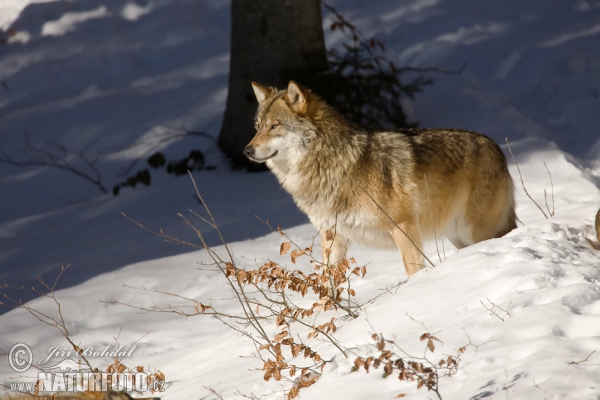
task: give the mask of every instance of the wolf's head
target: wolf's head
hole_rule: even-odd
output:
[[[315,126],[311,121],[311,115],[320,101],[318,97],[293,81],[290,81],[286,90],[278,90],[272,87],[264,87],[254,82],[252,84],[259,105],[255,120],[256,135],[244,149],[244,153],[250,160],[261,163],[269,160],[273,162],[290,160],[301,155],[306,149],[308,144],[315,135]]]

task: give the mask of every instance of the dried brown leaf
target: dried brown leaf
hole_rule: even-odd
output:
[[[427,344],[428,349],[432,352],[434,352],[435,348],[433,341],[430,339]]]
[[[388,375],[391,375],[393,372],[393,366],[392,362],[387,362],[384,368],[384,372]]]
[[[337,263],[338,267],[342,273],[345,273],[346,270],[350,268],[350,266],[349,261],[345,258],[341,260]]]
[[[288,399],[293,399],[297,397],[299,393],[299,388],[297,387],[292,387],[288,393]]]
[[[367,373],[369,372],[369,369],[374,358],[375,357],[371,356],[370,357],[366,359],[364,363],[364,367]]]
[[[357,357],[355,361],[354,360],[354,364],[357,370],[360,369],[361,366],[364,366],[365,362],[361,357]]]
[[[331,229],[330,229],[326,231],[325,237],[326,241],[333,241],[334,239],[334,234],[333,234]]]
[[[402,369],[401,373],[399,375],[399,380],[406,380],[407,378],[407,373],[406,369]]]
[[[303,250],[296,249],[292,251],[290,257],[291,255],[291,260],[295,265],[297,257],[301,256],[305,254],[305,251]]]
[[[312,353],[313,354],[312,350],[308,347],[305,347],[304,350],[304,358],[311,357]]]
[[[282,314],[278,314],[276,320],[276,326],[278,327],[285,324],[285,316]]]
[[[291,347],[292,356],[295,358],[301,352],[303,348],[303,345],[299,344],[298,344]]]
[[[272,376],[273,372],[273,370],[267,370],[264,375],[263,378],[265,381],[269,381]]]
[[[291,243],[289,242],[284,242],[281,244],[280,251],[280,255],[284,255],[287,254],[287,253],[291,247]]]

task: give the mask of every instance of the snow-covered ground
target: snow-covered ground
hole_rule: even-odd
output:
[[[437,398],[433,393],[392,377],[383,380],[382,369],[350,373],[355,356],[377,354],[370,334],[380,333],[411,354],[422,355],[426,344],[418,340],[425,327],[443,342],[428,357],[435,361],[469,343],[456,375],[440,379],[440,393],[444,399],[491,398],[532,399],[597,399],[600,394],[600,352],[600,319],[600,251],[592,249],[587,239],[594,239],[592,221],[600,203],[600,2],[593,0],[562,2],[508,0],[501,2],[422,0],[402,1],[330,1],[369,36],[377,35],[397,65],[465,69],[459,74],[442,75],[409,105],[421,126],[452,126],[480,131],[502,143],[508,138],[529,192],[545,210],[544,189],[550,202],[553,185],[555,216],[547,220],[523,192],[514,162],[508,157],[517,190],[517,214],[524,224],[504,238],[491,240],[457,251],[447,242],[436,267],[420,272],[392,292],[383,289],[406,279],[398,252],[352,247],[349,252],[369,273],[352,284],[360,303],[381,295],[362,309],[357,319],[337,319],[336,339],[354,354],[348,359],[321,338],[304,340],[329,361],[318,383],[300,391],[301,398],[393,398],[403,392],[410,398]],[[141,1],[103,0],[34,2],[26,0],[3,0],[0,6],[0,26],[8,43],[0,45],[0,150],[15,159],[27,158],[25,136],[33,146],[53,141],[97,161],[103,184],[109,189],[125,178],[123,172],[139,157],[159,149],[171,158],[184,157],[192,147],[202,149],[215,170],[194,172],[195,179],[240,266],[270,257],[291,268],[311,269],[306,262],[295,265],[278,253],[282,239],[254,216],[280,226],[301,246],[310,246],[315,231],[270,173],[252,173],[230,170],[215,145],[226,97],[229,37],[229,4],[223,1],[163,0]],[[71,264],[57,293],[72,337],[83,346],[107,346],[122,329],[119,341],[129,343],[142,337],[129,364],[147,365],[165,372],[169,385],[162,399],[217,398],[204,387],[210,387],[230,399],[242,394],[279,399],[290,382],[264,382],[253,344],[212,317],[146,313],[104,302],[112,299],[138,306],[173,304],[161,296],[122,287],[122,283],[176,293],[235,312],[237,307],[219,273],[198,270],[198,262],[209,262],[208,255],[152,236],[122,217],[121,211],[147,226],[192,241],[198,241],[177,212],[194,218],[187,210],[201,210],[189,178],[154,174],[152,186],[125,190],[117,197],[104,194],[96,186],[66,172],[46,167],[17,167],[0,163],[0,282],[31,285],[40,273],[51,280],[63,265]],[[0,315],[0,348],[6,351],[18,341],[30,345],[38,362],[54,346],[68,346],[59,334],[18,309]],[[25,381],[1,358],[0,382]],[[203,225],[208,243],[223,255],[216,232]],[[328,47],[338,45],[341,37],[328,31],[329,17],[324,13]],[[29,303],[34,309],[51,310],[49,301],[37,298]],[[185,130],[204,132],[210,136],[174,137]],[[439,260],[433,243],[425,248],[430,259]],[[96,358],[97,367],[105,367],[111,360]],[[330,313],[323,313],[319,323],[330,320]]]

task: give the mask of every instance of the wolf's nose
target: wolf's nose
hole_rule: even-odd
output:
[[[243,151],[244,155],[249,158],[252,158],[255,154],[255,148],[251,146],[247,146]]]

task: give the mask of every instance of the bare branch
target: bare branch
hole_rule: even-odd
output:
[[[509,143],[508,138],[505,138],[508,148],[508,149],[515,164],[517,168],[523,188],[526,194],[533,203],[535,204],[545,217],[547,219],[549,219],[547,215],[539,205],[531,196],[528,192],[525,186],[521,172],[518,164],[513,154]]]
[[[27,157],[22,160],[18,160],[14,159],[4,152],[0,153],[0,163],[21,167],[36,166],[56,168],[66,171],[87,181],[93,184],[100,189],[103,193],[108,194],[109,192],[102,182],[101,174],[95,165],[98,158],[91,160],[83,153],[88,149],[89,145],[85,147],[83,151],[78,152],[71,150],[60,144],[55,142],[47,142],[48,149],[40,147],[30,143],[26,136],[25,143],[25,147],[21,150]],[[69,161],[70,157],[80,161],[86,166],[88,171],[78,168]]]
[[[546,164],[544,161],[544,165],[548,174],[550,180],[551,186],[552,206],[552,210],[551,212],[549,207],[546,194],[546,190],[544,188],[544,195],[545,199],[546,207],[550,216],[554,216],[555,214],[554,201],[554,191],[552,178],[548,168]]]
[[[569,362],[569,365],[578,365],[580,364],[588,361],[590,356],[591,356],[597,351],[595,350],[594,350],[590,353],[589,353],[585,359],[579,361],[575,361]]]

